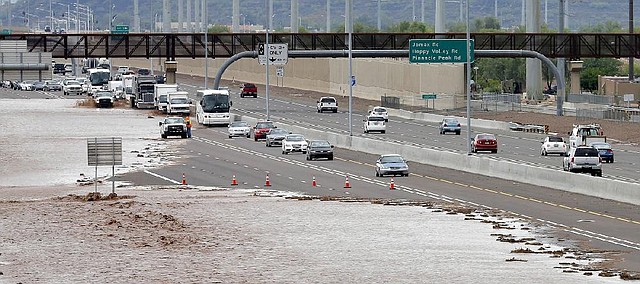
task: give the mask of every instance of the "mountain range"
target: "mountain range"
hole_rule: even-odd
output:
[[[65,19],[68,10],[75,14],[75,4],[79,2],[81,19],[85,18],[83,7],[88,7],[94,15],[94,26],[99,29],[108,29],[109,18],[115,18],[113,24],[133,25],[133,0],[19,0],[13,4],[4,3],[0,12],[0,22],[4,25],[25,25],[28,19],[33,29],[38,23],[41,28],[51,22],[49,18],[50,6],[55,18]],[[582,27],[604,23],[608,21],[618,22],[622,28],[628,26],[628,0],[567,0],[569,5],[567,22],[570,30],[577,30]],[[435,0],[380,0],[382,29],[402,21],[423,20],[422,10],[424,9],[424,22],[432,26],[434,22]],[[469,0],[470,19],[481,17],[495,16],[497,3],[497,15],[503,28],[517,26],[522,23],[521,10],[523,0]],[[326,0],[299,0],[299,23],[309,30],[324,31],[326,26]],[[240,0],[240,24],[253,25],[263,25],[266,21],[266,0]],[[208,16],[209,24],[231,25],[232,0],[207,0]],[[354,22],[377,27],[377,16],[378,0],[352,0],[354,7]],[[153,21],[161,21],[162,13],[162,0],[139,0],[142,31],[151,30]],[[274,29],[290,26],[290,0],[274,0],[273,21]],[[551,29],[558,29],[559,0],[541,0],[541,21],[546,22]],[[332,29],[344,23],[345,0],[330,0]],[[460,21],[460,3],[466,0],[447,0],[445,6],[448,25]],[[171,0],[172,19],[177,20],[177,0]],[[634,11],[637,15],[640,5],[636,5]]]

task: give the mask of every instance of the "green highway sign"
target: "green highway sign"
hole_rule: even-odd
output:
[[[117,25],[114,30],[111,31],[111,34],[128,34],[129,32],[129,26],[127,25]]]
[[[2,29],[4,30],[0,31],[0,34],[4,35],[8,35],[12,34],[12,30],[8,29]]]
[[[435,94],[422,94],[422,99],[427,100],[435,100],[437,97],[437,95]]]
[[[467,61],[466,39],[411,39],[409,42],[409,55],[410,63],[466,63]],[[474,42],[472,39],[470,43],[471,53],[470,51],[471,58],[470,62],[474,62]]]

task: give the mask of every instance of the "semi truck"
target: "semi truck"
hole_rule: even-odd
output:
[[[154,108],[155,94],[154,95],[156,81],[153,76],[136,76],[134,83],[134,100],[132,104],[135,108],[139,108],[150,109]]]
[[[134,85],[135,75],[123,75],[122,78],[125,95],[129,96],[133,94],[134,93],[134,89],[133,87]]]
[[[173,92],[177,92],[179,89],[178,85],[174,84],[155,84],[154,87],[154,95],[155,93],[154,102],[154,107],[158,110],[163,112],[167,112],[168,94]]]

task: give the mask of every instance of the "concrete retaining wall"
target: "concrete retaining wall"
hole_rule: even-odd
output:
[[[396,60],[388,58],[353,59],[353,73],[356,77],[357,83],[353,90],[353,95],[357,97],[379,101],[381,96],[396,96],[408,102],[424,103],[413,99],[423,93],[446,94],[450,95],[459,94],[465,94],[464,73],[463,65],[455,64],[410,64],[405,60]],[[341,96],[349,94],[348,81],[348,60],[344,58],[317,58],[313,59],[299,58],[290,58],[288,63],[284,66],[285,74],[282,79],[275,76],[275,65],[270,68],[270,83],[278,86],[317,91]],[[248,59],[240,59],[229,67],[223,75],[223,79],[252,82],[261,84],[265,83],[265,66],[259,65],[257,59]],[[195,76],[205,76],[204,59],[179,59],[177,73]],[[113,59],[113,66],[124,66],[150,68],[151,61],[147,59]],[[208,67],[209,78],[213,78],[225,59],[210,59]],[[438,109],[450,109],[455,107],[455,101],[449,100],[438,100],[434,107]],[[154,59],[153,69],[161,73],[164,60]]]
[[[506,161],[499,161],[486,157],[473,155],[471,156],[450,152],[417,147],[359,137],[335,134],[279,123],[279,127],[286,129],[295,133],[300,133],[309,139],[325,139],[337,147],[375,154],[388,154],[393,153],[401,155],[409,161],[494,177],[571,192],[637,205],[640,205],[640,184],[626,182],[555,170],[513,163]],[[256,119],[245,116],[236,116],[236,120],[243,120],[255,125]],[[471,123],[476,125],[481,124],[475,120]]]

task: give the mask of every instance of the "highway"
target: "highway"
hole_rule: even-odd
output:
[[[390,141],[427,148],[463,154],[467,153],[466,130],[464,126],[461,135],[439,135],[438,124],[421,121],[409,120],[390,116],[386,134],[373,133],[363,134],[362,121],[366,111],[354,109],[352,117],[352,129],[353,135],[361,136],[384,141]],[[273,88],[271,92],[274,96],[270,101],[270,117],[271,121],[295,125],[345,135],[349,135],[347,104],[341,100],[338,113],[316,113],[315,101],[295,101],[277,95],[277,88]],[[484,132],[492,133],[497,135],[499,144],[499,150],[497,154],[482,153],[477,154],[497,160],[511,161],[520,164],[525,164],[541,167],[562,170],[562,157],[557,155],[541,156],[540,151],[541,141],[545,138],[544,134],[516,132],[502,130],[473,128],[472,124],[473,135]],[[613,144],[616,155],[614,164],[603,163],[603,177],[636,183],[640,183],[640,168],[637,163],[640,159],[640,147]],[[264,89],[259,89],[259,99],[247,98],[241,99],[236,93],[238,88],[232,85],[231,90],[233,101],[233,112],[239,114],[257,118],[266,119]],[[181,78],[182,88],[193,94],[200,82],[185,76]]]
[[[585,241],[588,247],[600,250],[627,252],[621,267],[633,270],[640,266],[640,211],[638,206],[569,193],[510,180],[505,180],[414,163],[410,163],[411,173],[410,177],[395,177],[394,182],[397,190],[389,190],[390,177],[375,178],[373,164],[377,156],[367,153],[336,149],[335,160],[306,161],[303,154],[282,155],[278,147],[265,147],[264,142],[255,142],[251,139],[241,138],[228,139],[225,127],[207,127],[195,126],[194,137],[183,145],[176,144],[177,151],[172,156],[182,157],[170,166],[126,174],[115,178],[138,185],[175,185],[181,183],[182,173],[190,185],[230,188],[232,177],[238,179],[238,188],[263,188],[325,196],[346,196],[360,198],[410,200],[418,200],[458,204],[490,211],[495,209],[535,223],[549,226],[561,236],[577,241]],[[391,117],[388,134],[362,134],[358,123],[363,116],[354,114],[354,135],[362,135],[377,139],[400,141],[433,147],[437,144],[444,150],[465,153],[467,147],[462,141],[465,135],[438,135],[435,125]],[[344,112],[317,114],[314,106],[307,103],[286,101],[277,98],[272,101],[272,119],[277,122],[296,123],[347,135],[347,117]],[[537,139],[543,136],[527,133],[501,133],[501,151],[495,156],[510,155],[520,158],[550,160],[557,157],[515,154],[518,150],[509,148],[508,141],[528,141],[531,148],[539,144]],[[240,99],[236,97],[233,102],[236,112],[256,117],[263,117],[264,99]],[[40,98],[58,99],[63,98],[82,98],[75,96],[62,97],[60,92],[28,92],[3,89],[1,98],[19,99]],[[197,82],[187,82],[182,84],[184,90],[191,92]],[[271,184],[270,188],[265,186],[267,174]],[[317,187],[310,186],[314,177],[318,183]],[[344,187],[348,175],[351,188]],[[506,140],[502,135],[511,137]]]

